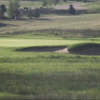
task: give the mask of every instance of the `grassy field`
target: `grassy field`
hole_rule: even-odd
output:
[[[75,38],[96,38],[100,37],[100,27],[99,29],[100,22],[99,24],[100,18],[100,14],[87,14],[85,15],[68,16],[66,16],[60,15],[62,16],[56,15],[41,15],[41,18],[37,20],[33,19],[34,20],[30,20],[26,19],[21,21],[11,21],[7,20],[5,21],[1,21],[0,23],[4,23],[3,24],[0,28],[0,35],[3,39],[3,37],[7,37],[7,38],[12,36],[14,39],[14,37],[21,38],[35,38],[40,36],[40,38],[46,38],[50,37],[50,39],[55,39],[60,38],[58,39]],[[4,26],[6,27],[3,27]]]
[[[71,46],[72,44],[92,42],[93,43],[100,43],[100,15],[99,13],[97,14],[85,14],[73,16],[69,15],[43,15],[38,19],[31,19],[33,20],[26,19],[17,21],[15,20],[0,20],[0,98],[7,98],[12,99],[10,98],[17,99],[15,98],[38,99],[72,99],[81,100],[79,99],[85,100],[92,99],[96,100],[96,99],[100,100],[100,55],[94,56],[71,54],[67,54],[52,52],[24,52],[16,51],[16,49],[27,47],[42,46]]]
[[[24,1],[20,0],[20,3],[21,7],[30,7],[30,6],[34,7],[38,7],[42,6],[42,2],[35,1],[31,2],[33,1]],[[0,4],[4,4],[8,6],[6,7],[8,7],[9,0],[0,0]]]
[[[63,98],[78,99],[85,99],[85,100],[93,98],[95,99],[99,99],[100,97],[99,92],[100,94],[100,78],[99,80],[100,74],[99,75],[100,66],[100,56],[83,56],[79,55],[63,54],[56,53],[50,52],[52,53],[47,52],[43,53],[39,52],[38,53],[34,52],[19,52],[14,50],[19,47],[15,46],[17,47],[13,46],[9,47],[4,44],[4,48],[0,46],[0,98],[5,97],[7,98],[12,97],[16,98],[18,97],[27,98],[33,98],[50,99],[54,99],[52,98],[59,99]],[[18,45],[20,46],[19,42]]]

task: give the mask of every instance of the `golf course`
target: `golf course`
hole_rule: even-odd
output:
[[[29,19],[26,17],[22,20],[14,20],[8,19],[4,20],[0,20],[0,99],[14,100],[18,99],[19,100],[30,100],[28,99],[37,100],[94,100],[100,100],[100,12],[93,13],[97,10],[98,12],[100,1],[83,3],[76,1],[69,1],[65,3],[61,3],[54,9],[68,9],[63,7],[66,5],[73,4],[78,9],[84,9],[88,11],[85,13],[74,15],[67,14],[67,15],[61,14],[63,15],[55,14],[41,14],[40,18],[36,19],[37,18]],[[41,1],[33,1],[33,5],[41,6]],[[0,0],[0,4],[4,3],[4,4],[8,6],[7,1]],[[25,6],[24,2],[32,2],[27,0],[21,2],[21,7]]]

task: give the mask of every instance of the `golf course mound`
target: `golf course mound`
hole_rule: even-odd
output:
[[[81,44],[77,44],[70,46],[69,46],[68,50],[71,54],[75,54],[88,55],[100,55],[100,44],[96,43],[79,43]]]
[[[56,52],[63,53],[67,53],[68,51],[66,46],[45,46],[41,47],[29,47],[18,49],[16,51],[29,52]]]

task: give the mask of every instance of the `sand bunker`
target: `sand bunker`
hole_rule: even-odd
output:
[[[68,51],[73,54],[88,55],[100,55],[100,47],[88,47],[90,48],[85,48],[81,50],[72,51]]]
[[[15,50],[17,51],[30,52],[53,52],[64,53],[68,53],[68,51],[67,47],[63,46],[57,46],[53,47],[30,47],[19,49]]]
[[[96,43],[79,43],[81,44],[76,44],[68,48],[70,53],[75,54],[88,55],[100,55],[100,44]]]
[[[70,51],[72,50],[68,50],[68,47],[62,46],[56,47],[58,46],[55,47],[30,47],[18,49],[15,51],[28,52],[51,52],[64,53],[76,54],[85,55],[100,55],[100,46],[98,47],[94,46],[96,47],[89,47],[83,48],[80,50],[81,49],[77,50],[79,49],[75,50]]]

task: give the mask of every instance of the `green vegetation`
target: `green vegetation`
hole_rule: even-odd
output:
[[[59,0],[41,0],[42,2],[42,6],[45,7],[49,7],[56,6],[59,2]]]
[[[63,45],[68,46],[73,44],[87,42],[91,41],[91,39],[86,39],[85,41],[81,39],[79,41],[78,39],[74,40],[67,40],[59,39],[61,40],[32,39],[11,39],[11,36],[9,39],[5,38],[6,39],[0,39],[0,90],[0,97],[4,97],[9,98],[9,97],[18,98],[40,98],[42,99],[59,98],[84,99],[93,98],[97,99],[100,98],[99,92],[100,92],[99,84],[100,82],[99,78],[100,76],[99,72],[100,68],[99,66],[100,64],[100,56],[85,56],[66,54],[62,54],[50,52],[43,52],[45,53],[40,52],[36,53],[37,52],[23,52],[15,51],[15,50],[23,47],[38,46],[52,46]],[[96,38],[95,42],[99,42]]]
[[[14,16],[14,12],[19,9],[20,5],[18,0],[11,0],[9,1],[8,10],[8,14],[10,17]]]
[[[99,64],[100,66],[100,56],[83,56],[66,54],[50,53],[45,53],[37,52],[39,53],[31,52],[19,52],[13,51],[17,48],[3,47],[1,47],[0,50],[0,90],[1,94],[0,97],[27,97],[32,98],[30,97],[37,98],[69,98],[73,99],[78,98],[76,99],[84,98],[88,99],[89,98],[93,98],[97,99],[100,98],[100,89],[99,85],[100,81],[99,77],[100,77],[99,71],[100,69]]]
[[[18,21],[13,20],[11,21],[7,20],[3,21],[0,22],[6,27],[0,27],[0,34],[1,38],[7,37],[8,38],[32,38],[30,39],[37,38],[42,38],[55,39],[56,38],[60,39],[77,38],[99,38],[100,36],[100,27],[99,29],[100,22],[99,24],[100,18],[100,14],[88,14],[86,15],[69,16],[49,15],[42,15],[38,20],[32,19],[34,20],[27,20],[29,19]],[[94,39],[90,39],[93,40],[94,42]]]
[[[0,6],[0,19],[4,19],[6,17],[4,15],[6,11],[6,8],[4,4],[3,4],[1,5]]]
[[[100,53],[98,56],[94,55],[95,56],[91,55],[90,56],[86,55],[72,54],[68,53],[64,54],[65,53],[49,52],[33,52],[15,51],[22,48],[32,47],[53,46],[65,46],[70,48],[68,49],[74,50],[78,48],[78,50],[83,48],[87,46],[100,46],[100,13],[96,14],[92,13],[94,14],[83,14],[72,16],[74,15],[45,14],[47,15],[42,14],[40,18],[36,19],[37,18],[29,19],[25,17],[21,20],[12,20],[8,19],[4,20],[0,20],[0,98],[22,98],[43,99],[79,99],[85,100],[92,99],[100,99]],[[38,1],[30,2],[32,1],[27,1],[23,2],[22,0],[21,5],[21,7],[26,7],[25,3],[27,2],[27,8],[32,3],[31,8],[33,4],[39,7],[40,7],[42,3]],[[90,7],[94,10],[92,5],[91,6],[90,1],[82,6]],[[69,5],[69,2],[65,2],[67,3],[61,3],[63,4],[58,6],[61,6],[68,3]],[[3,2],[8,5],[6,0],[1,2]],[[96,2],[93,3],[96,4]]]

